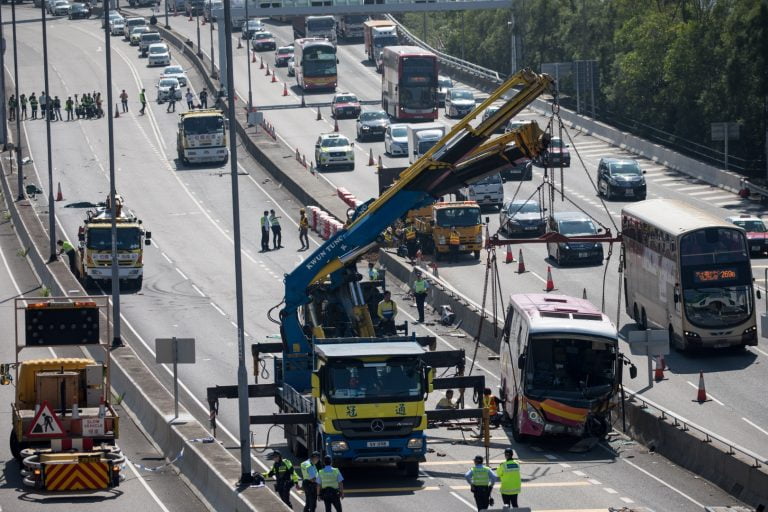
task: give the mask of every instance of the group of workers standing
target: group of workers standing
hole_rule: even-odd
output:
[[[270,231],[272,234],[272,250],[276,250],[283,247],[282,244],[282,238],[280,222],[279,219],[282,217],[276,216],[274,209],[268,210],[270,211],[264,210],[263,215],[260,219],[261,233],[261,252],[266,252],[270,251],[270,246],[269,242],[270,238]]]
[[[332,508],[337,512],[342,512],[341,500],[344,498],[343,477],[339,469],[334,467],[330,456],[321,457],[324,464],[320,464],[321,454],[316,451],[311,454],[309,458],[300,464],[298,472],[289,459],[284,459],[279,452],[272,452],[273,467],[262,475],[266,478],[275,477],[275,488],[282,501],[291,508],[290,491],[295,485],[297,489],[303,489],[305,496],[304,512],[315,512],[318,500],[322,500],[325,505],[325,512],[332,512]]]
[[[46,115],[50,121],[63,121],[62,110],[62,101],[56,94],[52,97],[43,90],[38,97],[34,92],[28,97],[24,94],[20,95],[18,99],[13,94],[8,101],[8,120],[13,122],[18,114],[20,120],[35,119],[46,119]],[[70,95],[63,103],[63,107],[67,117],[66,121],[72,121],[76,119],[90,119],[103,117],[102,99],[100,93],[95,91],[91,93],[84,93],[79,96],[75,94],[73,99]],[[28,107],[31,112],[31,117],[28,116]],[[38,118],[38,109],[41,113]]]

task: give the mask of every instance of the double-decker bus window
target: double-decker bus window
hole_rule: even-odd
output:
[[[400,87],[400,99],[401,105],[405,108],[425,109],[434,107],[436,100],[436,76],[434,60],[425,58],[414,57],[404,58],[402,64],[402,77]]]

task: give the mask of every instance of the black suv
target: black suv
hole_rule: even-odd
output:
[[[608,199],[619,198],[644,200],[646,197],[646,181],[644,177],[645,171],[641,169],[637,161],[633,159],[602,158],[599,163],[598,168],[598,193]]]

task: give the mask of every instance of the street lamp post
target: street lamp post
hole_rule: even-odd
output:
[[[168,1],[170,0],[164,0],[165,22],[165,29],[169,29],[171,28],[169,24],[169,16]]]
[[[209,1],[210,31],[210,44],[211,48],[210,52],[211,66],[211,78],[216,79],[218,78],[215,68],[214,38],[213,34],[214,28],[214,19],[212,5],[212,0]]]
[[[517,53],[515,32],[514,19],[514,13],[511,13],[511,20],[507,22],[509,28],[510,34],[510,75],[514,74],[517,69]]]
[[[57,257],[56,250],[55,208],[53,190],[53,179],[52,156],[50,117],[49,110],[52,106],[52,101],[50,96],[49,79],[46,17],[45,2],[41,2],[42,20],[43,55],[44,77],[44,83],[46,98],[46,107],[44,113],[46,124],[47,152],[48,188],[48,209],[49,231],[50,250],[49,261],[55,261]]]
[[[18,180],[17,187],[17,200],[22,200],[24,197],[24,173],[22,167],[22,152],[21,137],[20,110],[17,108],[16,117],[16,127],[17,137],[15,150],[17,162],[17,176]],[[14,72],[15,94],[17,103],[20,103],[19,94],[19,82],[18,63],[17,44],[16,23],[15,8],[16,2],[12,1],[11,5],[12,19],[13,48],[14,62]]]
[[[248,79],[248,113],[250,114],[253,106],[252,99],[252,89],[251,66],[251,60],[250,56],[252,49],[252,42],[250,37],[246,41],[246,45],[247,49],[246,54],[247,67]],[[245,0],[245,6],[246,28],[248,29],[249,16],[248,11],[248,5],[249,1]],[[249,36],[250,36],[250,29],[248,32]]]
[[[200,23],[199,19],[200,13],[200,8],[195,4],[196,20],[196,24],[197,46],[197,55],[201,57],[202,53],[200,49]]]

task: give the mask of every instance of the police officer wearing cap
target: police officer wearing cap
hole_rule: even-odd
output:
[[[318,465],[320,461],[320,452],[314,451],[307,460],[301,463],[300,467],[301,479],[302,479],[301,486],[305,494],[305,505],[303,509],[304,512],[315,512],[318,498],[317,491]],[[297,482],[297,488],[300,486]]]
[[[291,460],[283,459],[281,453],[274,451],[270,457],[273,461],[273,465],[269,472],[263,473],[265,479],[274,476],[276,481],[275,486],[276,491],[284,503],[292,508],[290,497],[290,493],[293,483],[298,483],[298,477],[295,472]]]
[[[465,478],[470,485],[478,511],[489,509],[492,489],[494,484],[498,479],[495,473],[487,466],[483,464],[484,458],[479,455],[474,458],[474,466],[469,469],[465,474]]]
[[[519,461],[514,458],[514,452],[510,447],[505,450],[505,461],[496,468],[496,474],[501,483],[501,489],[500,490],[505,510],[510,506],[518,508],[518,495],[521,490],[521,486],[520,465]]]
[[[342,512],[342,508],[341,501],[344,497],[343,481],[344,479],[338,468],[332,467],[332,460],[330,456],[326,455],[323,460],[324,466],[318,473],[317,482],[319,489],[319,494],[325,505],[325,512],[332,512],[332,507],[338,512]]]

